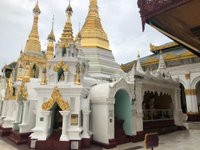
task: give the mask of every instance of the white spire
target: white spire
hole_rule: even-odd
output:
[[[138,51],[138,58],[136,67],[136,71],[140,72],[138,73],[143,73],[144,75],[144,71],[141,65],[140,59],[140,55]]]
[[[159,64],[157,72],[159,71],[162,72],[166,70],[166,65],[164,59],[162,55],[162,52],[160,50],[160,57]]]

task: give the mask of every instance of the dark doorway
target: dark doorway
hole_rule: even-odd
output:
[[[55,130],[62,130],[62,116],[59,111],[62,111],[58,105],[56,103],[55,106],[54,105],[52,112],[53,110],[52,117],[52,129]]]

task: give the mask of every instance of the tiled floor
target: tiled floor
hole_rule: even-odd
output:
[[[200,130],[192,130],[190,131],[180,131],[173,133],[165,135],[161,135],[159,138],[159,143],[160,143],[158,148],[155,148],[155,150],[200,150]],[[29,149],[27,145],[16,146],[6,138],[4,138],[0,137],[0,150],[27,150]],[[118,147],[111,150],[145,150],[143,142],[140,142],[136,143],[130,143],[118,146]],[[96,146],[92,146],[91,149],[92,150],[100,150],[103,149]]]

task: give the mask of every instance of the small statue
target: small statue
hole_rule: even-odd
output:
[[[12,74],[10,74],[10,77],[6,79],[7,86],[6,87],[5,95],[5,99],[8,100],[13,97],[13,87],[12,78]]]
[[[80,85],[80,75],[81,71],[80,68],[80,64],[78,64],[76,68],[75,82],[76,85]]]
[[[47,83],[46,71],[46,67],[44,67],[42,71],[42,78],[40,84],[42,85],[46,85]]]

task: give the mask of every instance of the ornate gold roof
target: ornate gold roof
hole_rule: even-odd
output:
[[[171,48],[179,45],[178,43],[174,42],[169,42],[171,43],[167,43],[163,45],[158,46],[151,44],[150,45],[150,50],[153,52],[158,51],[162,51],[162,50]]]
[[[181,60],[197,57],[196,55],[195,55],[191,52],[187,50],[184,51],[180,53],[174,53],[173,51],[171,52],[167,52],[164,54],[163,55],[165,62],[171,62]],[[159,59],[155,56],[158,54],[155,54],[151,56],[148,56],[141,62],[142,66],[148,66],[152,65],[157,64],[159,63]],[[124,70],[126,72],[130,71],[133,65],[136,61],[135,60],[131,62],[126,64],[122,64],[121,66],[122,70]],[[171,48],[170,45],[166,45],[162,50],[165,49]],[[163,47],[161,46],[160,46],[161,48]],[[168,48],[165,47],[169,46],[168,47]],[[174,47],[173,45],[172,47]],[[162,49],[158,50],[160,51],[160,50]]]
[[[39,40],[38,29],[38,22],[39,16],[41,12],[39,8],[38,1],[37,1],[36,5],[33,10],[34,16],[34,18],[31,32],[30,33],[29,37],[26,43],[25,50],[25,52],[29,51],[34,52],[39,52],[40,54],[41,50],[41,45]]]
[[[97,47],[102,48],[107,50],[111,50],[109,48],[109,43],[107,35],[103,29],[99,15],[98,10],[97,0],[90,0],[89,12],[88,13],[87,17],[83,26],[80,33],[81,35],[81,47]]]
[[[66,10],[67,18],[67,20],[64,27],[63,32],[60,39],[61,43],[60,41],[60,47],[65,47],[63,46],[67,47],[72,41],[73,43],[73,37],[74,39],[73,34],[72,26],[71,22],[71,18],[73,11],[71,7],[70,2]]]

